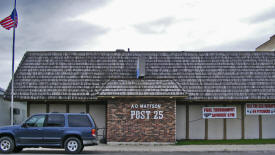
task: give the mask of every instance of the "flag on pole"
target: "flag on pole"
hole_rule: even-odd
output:
[[[18,18],[16,9],[14,9],[11,15],[0,21],[0,25],[6,29],[9,30],[14,27],[16,28],[18,23]]]

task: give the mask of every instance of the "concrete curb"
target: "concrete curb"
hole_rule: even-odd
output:
[[[275,151],[275,144],[266,144],[264,145],[179,145],[181,146],[175,145],[99,145],[95,146],[85,147],[85,151],[94,151],[113,152],[229,152],[258,151],[265,151],[263,152],[270,151]]]

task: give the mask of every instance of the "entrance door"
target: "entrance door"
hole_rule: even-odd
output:
[[[98,139],[102,142],[106,141],[106,107],[107,109],[106,104],[102,103],[98,103],[100,104],[89,104],[89,112],[90,114],[93,118],[96,123],[98,130]]]

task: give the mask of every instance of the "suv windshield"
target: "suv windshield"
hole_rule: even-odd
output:
[[[30,118],[30,119],[26,121],[26,125],[29,127],[43,127],[43,126],[45,119],[45,115],[37,115]]]

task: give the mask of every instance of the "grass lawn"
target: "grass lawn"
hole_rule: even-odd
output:
[[[215,145],[224,144],[228,145],[239,144],[254,144],[252,145],[259,144],[275,144],[275,139],[260,139],[262,140],[256,139],[247,139],[243,140],[181,140],[176,142],[176,145]]]

